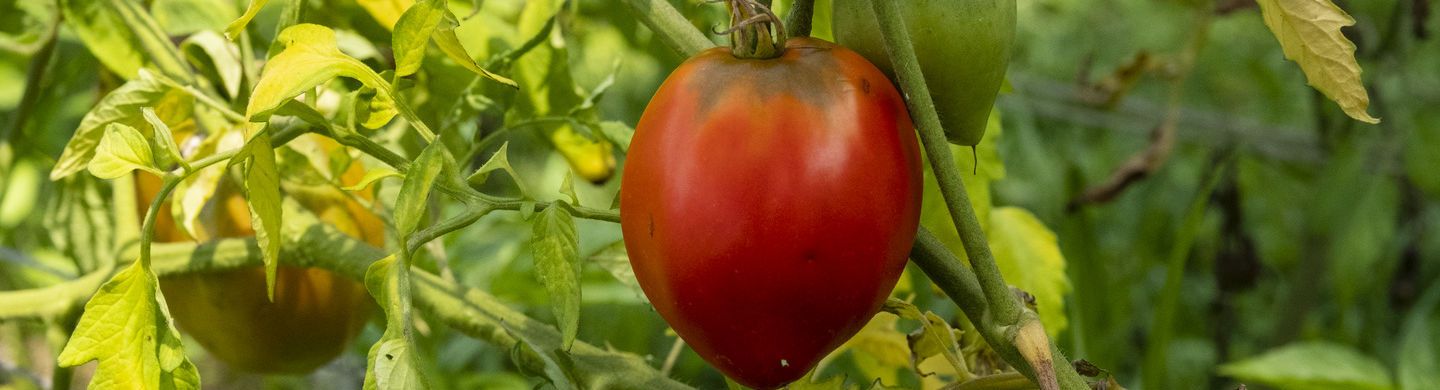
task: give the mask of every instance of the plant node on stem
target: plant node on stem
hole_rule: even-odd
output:
[[[1050,341],[1040,321],[1032,316],[1025,316],[1028,320],[1023,323],[1013,337],[1014,344],[1017,349],[1034,370],[1035,380],[1042,390],[1056,390],[1060,388],[1056,374],[1053,368],[1054,362],[1050,348]]]
[[[781,20],[768,7],[753,0],[716,0],[725,2],[731,16],[731,27],[716,34],[728,34],[731,42],[731,54],[737,58],[748,59],[768,59],[780,57],[784,52],[786,41],[788,37]]]

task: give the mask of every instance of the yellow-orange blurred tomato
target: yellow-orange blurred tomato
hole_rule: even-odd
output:
[[[238,371],[269,374],[303,374],[314,370],[338,356],[363,327],[374,305],[362,284],[323,269],[282,266],[277,271],[273,303],[267,298],[263,266],[216,272],[165,276],[160,279],[161,288],[177,325],[217,358]],[[237,185],[223,178],[197,225],[204,237],[221,238],[248,237],[254,235],[246,202]],[[338,198],[328,202],[300,202],[323,220],[346,233],[376,246],[384,246],[384,224],[379,218],[354,200]],[[189,237],[176,227],[169,213],[168,201],[160,211],[156,232],[156,242],[185,240]],[[137,178],[141,214],[159,189],[160,181],[156,176],[141,173]],[[354,164],[341,176],[345,186],[358,182],[365,172],[359,164]],[[369,199],[368,193],[357,193],[363,199]]]

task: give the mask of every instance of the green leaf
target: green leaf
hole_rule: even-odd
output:
[[[1432,285],[1426,289],[1425,293],[1406,316],[1401,331],[1396,372],[1399,389],[1408,390],[1436,389],[1440,387],[1440,376],[1435,375],[1440,369],[1440,329],[1440,323],[1435,322],[1435,308],[1440,302],[1440,289]]]
[[[1037,311],[1049,336],[1055,339],[1067,325],[1064,306],[1064,297],[1072,289],[1065,270],[1066,262],[1059,249],[1057,237],[1028,211],[1014,207],[999,207],[991,210],[990,227],[986,234],[998,267],[1008,283],[1032,294],[1036,299]]]
[[[312,24],[300,24],[289,27],[276,39],[284,48],[280,53],[271,58],[257,82],[246,112],[251,121],[264,121],[285,102],[338,76],[350,77],[385,93],[387,82],[361,62],[340,52],[337,45],[334,31],[326,27]]]
[[[268,0],[251,0],[245,12],[237,19],[231,22],[225,29],[225,35],[227,39],[234,40],[238,39],[239,34],[245,27],[256,15],[260,9],[264,7]]]
[[[998,154],[998,145],[1003,135],[1003,129],[1000,118],[1000,110],[993,110],[987,124],[986,135],[975,148],[953,145],[949,146],[954,156],[955,163],[961,172],[961,178],[983,230],[990,231],[991,196],[990,191],[991,183],[1005,177],[1004,165]],[[922,164],[924,175],[921,224],[938,237],[945,246],[961,260],[968,262],[963,244],[956,229],[930,164]]]
[[[587,261],[597,264],[611,274],[620,284],[632,289],[636,296],[648,303],[648,298],[644,293],[639,284],[629,260],[628,253],[623,240],[620,240],[605,247],[588,257]]]
[[[431,37],[435,32],[437,27],[448,11],[446,0],[420,0],[406,10],[399,18],[395,25],[392,36],[392,43],[395,65],[395,77],[403,77],[415,73],[420,67]]]
[[[1361,79],[1362,70],[1354,56],[1356,46],[1342,34],[1341,28],[1355,24],[1355,20],[1329,0],[1258,0],[1265,23],[1278,40],[1286,58],[1298,63],[1306,75],[1308,83],[1340,106],[1345,113],[1354,119],[1369,123],[1379,123],[1379,119],[1372,117],[1367,113],[1369,98]]]
[[[384,335],[371,348],[367,356],[367,368],[363,389],[428,389],[428,383],[421,368],[420,355],[415,353],[415,347],[407,325],[410,318],[410,286],[408,270],[404,262],[392,255],[371,264],[367,269],[365,283],[368,290],[387,315]]]
[[[925,312],[925,318],[921,321],[922,327],[911,333],[906,337],[911,353],[912,371],[921,372],[920,363],[930,356],[942,355],[956,372],[964,372],[968,370],[964,365],[957,354],[960,349],[959,342],[961,331],[953,328],[943,319],[932,312]]]
[[[97,177],[104,179],[115,179],[126,175],[135,169],[139,169],[159,175],[164,175],[164,172],[155,167],[149,142],[138,130],[127,125],[112,122],[107,128],[96,150],[96,156],[88,164],[89,171]]]
[[[453,30],[459,25],[458,19],[448,10],[446,0],[421,0],[407,10],[396,23],[391,43],[395,49],[396,77],[408,76],[419,69],[431,37],[444,54],[467,69],[482,76],[512,87],[517,87],[514,81],[484,69],[480,67],[466,51]]]
[[[1219,374],[1245,382],[1262,384],[1284,390],[1361,390],[1382,390],[1393,389],[1391,379],[1384,366],[1373,358],[1346,346],[1317,341],[1292,344],[1268,351],[1263,354],[1239,361],[1227,363],[1219,367]]]
[[[578,196],[575,191],[573,181],[573,174],[567,173],[564,177],[559,192],[563,195],[568,196],[572,205],[579,205]]]
[[[148,63],[141,44],[115,8],[115,1],[85,0],[60,0],[59,4],[65,20],[65,24],[70,27],[95,57],[112,72],[128,79],[137,77],[137,71]]]
[[[459,26],[458,18],[446,9],[443,19],[436,29],[433,37],[438,48],[450,58],[471,71],[481,76],[514,88],[518,88],[517,82],[489,71],[480,67],[466,51],[453,30]]]
[[[489,160],[467,178],[467,182],[473,185],[479,185],[485,183],[490,173],[496,170],[503,170],[509,174],[523,194],[525,193],[525,187],[520,180],[520,176],[514,169],[508,160],[508,142],[506,142],[495,152]],[[528,194],[524,196],[528,197]]]
[[[153,64],[165,73],[175,78],[189,80],[190,74],[180,61],[180,56],[168,37],[160,28],[143,4],[136,0],[114,0],[94,1],[67,0],[59,2],[67,22],[95,56],[110,70],[127,79],[135,78],[142,67]]]
[[[206,34],[224,39],[217,31],[222,31],[227,24],[238,17],[235,7],[235,2],[230,0],[155,0],[150,3],[152,12],[156,21],[169,36],[186,36],[194,34]]]
[[[93,388],[184,389],[200,389],[198,372],[183,352],[180,336],[171,323],[158,290],[158,280],[146,265],[148,261],[136,261],[105,283],[87,303],[75,330],[57,360],[60,366],[73,367],[95,360],[99,363],[91,382]]]
[[[181,45],[181,50],[189,62],[203,74],[222,87],[227,96],[232,97],[239,96],[239,89],[243,74],[237,46],[217,33],[206,30],[190,35]]]
[[[634,128],[619,121],[605,121],[599,123],[598,126],[602,135],[619,148],[623,152],[627,152],[634,135]]]
[[[410,236],[417,228],[424,217],[428,195],[435,181],[443,175],[447,177],[454,173],[455,162],[443,144],[437,140],[425,148],[410,167],[403,182],[395,204],[394,212],[396,228],[401,238],[402,243],[407,242]]]
[[[146,71],[142,70],[139,77],[126,83],[103,97],[82,119],[74,134],[70,139],[50,174],[51,180],[58,180],[84,169],[95,154],[95,150],[104,134],[106,126],[112,123],[121,123],[133,127],[144,126],[146,122],[141,118],[140,107],[162,107],[162,102],[183,99],[183,94],[158,81]]]
[[[363,127],[374,129],[378,129],[389,123],[398,113],[398,109],[395,101],[386,94],[377,92],[370,95],[370,98],[363,98],[364,93],[357,95],[355,112],[358,120]]]
[[[153,130],[153,141],[163,153],[161,161],[164,166],[168,166],[171,164],[180,164],[188,170],[190,169],[189,164],[185,162],[179,151],[179,147],[175,142],[174,138],[168,125],[161,121],[152,108],[146,107],[142,109],[142,115],[151,126]]]
[[[270,141],[269,128],[256,133],[245,146],[246,151],[235,157],[249,156],[249,161],[245,170],[245,187],[247,202],[257,243],[261,250],[265,267],[267,290],[267,295],[273,302],[275,285],[275,276],[278,265],[278,257],[282,239],[281,231],[282,217],[279,172],[275,158],[275,153]]]
[[[1435,126],[1429,124],[1440,123],[1440,114],[1432,110],[1417,110],[1415,117],[1415,127],[1410,125],[1405,137],[1403,158],[1407,176],[1413,184],[1433,198],[1440,198],[1440,175],[1435,174],[1434,167],[1440,167],[1440,131]]]
[[[545,286],[562,334],[562,346],[567,351],[571,348],[578,330],[581,296],[580,282],[581,266],[578,255],[578,235],[573,218],[566,208],[558,205],[553,205],[544,209],[533,222],[531,244],[534,252],[535,268],[538,278]]]

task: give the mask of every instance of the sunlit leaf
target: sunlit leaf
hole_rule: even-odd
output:
[[[462,66],[482,76],[513,87],[517,86],[514,81],[484,69],[479,66],[467,52],[456,36],[454,30],[459,24],[458,19],[448,10],[446,0],[421,0],[407,10],[396,23],[391,45],[395,48],[396,76],[401,77],[412,74],[420,68],[427,46],[432,37],[442,52]]]
[[[580,280],[581,264],[578,257],[578,235],[573,218],[566,208],[556,205],[543,209],[534,220],[531,243],[534,253],[535,269],[538,278],[545,286],[551,301],[551,306],[559,323],[563,339],[562,343],[565,350],[569,350],[574,342],[578,330],[581,296]]]
[[[355,185],[342,187],[345,191],[359,191],[365,189],[375,182],[385,178],[394,177],[404,177],[399,173],[391,169],[380,167],[367,170],[364,175]]]
[[[74,134],[70,139],[50,174],[52,180],[63,178],[86,168],[95,153],[95,149],[105,132],[106,125],[118,122],[137,128],[146,124],[140,114],[140,108],[162,106],[161,102],[165,100],[188,99],[181,93],[158,81],[142,70],[139,77],[124,84],[101,99],[82,119]]]
[[[437,26],[448,12],[446,0],[420,0],[406,10],[395,24],[392,38],[392,42],[395,64],[395,77],[403,77],[415,73],[420,67],[431,37],[435,32]]]
[[[1221,365],[1218,372],[1222,375],[1232,377],[1243,382],[1267,385],[1282,390],[1382,390],[1393,389],[1391,379],[1385,367],[1378,361],[1351,348],[1326,342],[1303,342],[1274,349],[1257,356]]]
[[[246,163],[244,186],[247,203],[250,213],[252,227],[255,232],[256,241],[261,250],[265,267],[268,298],[274,300],[275,276],[278,265],[278,256],[282,240],[281,229],[283,225],[279,173],[275,158],[275,153],[270,141],[270,129],[265,129],[253,135],[244,147],[245,151],[237,155],[234,159],[245,159]]]
[[[152,108],[146,107],[142,109],[142,115],[151,126],[153,130],[153,141],[162,154],[168,161],[162,160],[163,165],[175,164],[176,163],[183,165],[189,170],[189,166],[185,162],[179,151],[179,147],[176,142],[168,125],[159,119]]]
[[[152,150],[147,139],[136,129],[127,125],[117,123],[113,123],[107,126],[105,133],[96,150],[96,155],[88,165],[89,171],[97,177],[104,179],[113,179],[121,177],[137,169],[160,175],[165,173],[155,167],[152,155]]]
[[[990,228],[986,233],[996,262],[1007,282],[1031,294],[1036,298],[1037,310],[1049,336],[1054,339],[1067,325],[1064,304],[1065,295],[1071,291],[1071,285],[1065,270],[1066,262],[1059,249],[1057,237],[1034,216],[1026,210],[1014,207],[999,207],[991,210]]]
[[[1367,113],[1370,98],[1361,81],[1362,70],[1354,56],[1356,46],[1342,34],[1341,28],[1354,25],[1355,20],[1329,0],[1258,0],[1265,23],[1280,42],[1285,57],[1299,64],[1311,85],[1335,102],[1352,118],[1369,123],[1378,123],[1379,119],[1372,117]]]
[[[887,383],[897,383],[900,373],[909,369],[911,357],[906,352],[908,347],[905,334],[895,327],[899,316],[883,311],[878,313],[854,336],[843,344],[836,352],[849,351],[854,358],[855,364],[866,377],[878,378]]]
[[[76,35],[104,66],[114,73],[126,78],[135,78],[138,70],[147,64],[141,43],[115,9],[112,1],[75,0],[63,0],[59,2],[67,25],[75,31]]]
[[[100,362],[91,381],[91,388],[181,389],[200,389],[198,370],[183,353],[179,334],[171,324],[158,291],[158,281],[145,262],[137,261],[118,273],[102,286],[88,302],[73,334],[57,359],[60,366],[73,367],[95,360]]]
[[[311,24],[300,24],[289,27],[276,39],[285,49],[271,58],[257,82],[246,112],[251,121],[263,121],[285,102],[338,76],[351,77],[370,87],[384,91],[387,82],[361,62],[340,52],[336,44],[335,33],[327,27]]]
[[[356,0],[356,3],[366,10],[379,24],[387,29],[394,29],[402,14],[414,4],[414,0]]]
[[[237,19],[231,22],[225,29],[225,35],[227,39],[234,40],[238,39],[239,34],[254,17],[260,9],[264,7],[268,0],[250,0],[249,4],[245,12]]]

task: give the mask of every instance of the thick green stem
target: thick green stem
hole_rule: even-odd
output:
[[[665,0],[622,0],[623,4],[631,10],[631,14],[648,27],[670,48],[685,57],[689,57],[703,50],[717,46],[697,29],[681,14]]]
[[[910,255],[915,264],[960,307],[966,316],[974,325],[981,337],[1003,358],[1028,378],[1034,378],[1034,373],[1014,343],[1013,334],[1019,331],[1017,327],[996,323],[991,316],[990,307],[983,293],[979,289],[975,274],[969,269],[932,234],[922,227],[918,233]],[[1089,388],[1084,379],[1075,372],[1068,359],[1051,343],[1050,348],[1056,376],[1062,389],[1072,390]],[[1034,319],[1034,312],[1027,312],[1022,318]]]
[[[927,85],[924,80],[915,54],[896,3],[892,1],[871,0],[879,21],[888,52],[895,65],[901,88],[907,95],[912,117],[946,203],[982,289],[989,302],[996,321],[1003,324],[1016,324],[1022,308],[1013,296],[1000,273],[989,247],[956,166]]]
[[[811,35],[814,4],[814,0],[795,0],[787,14],[784,23],[789,36],[794,37],[807,37]]]
[[[1026,359],[1016,349],[1013,338],[1026,323],[1038,320],[1032,315],[1022,317],[1023,309],[1005,282],[996,264],[951,154],[929,91],[922,74],[897,4],[888,0],[870,0],[877,17],[889,55],[895,65],[901,88],[907,95],[911,114],[949,210],[966,250],[980,287],[988,303],[988,316],[971,317],[991,345],[1010,363],[1033,380],[1036,376]],[[1051,362],[1061,388],[1078,390],[1088,387],[1065,358],[1057,353],[1052,353]],[[1005,330],[1003,338],[997,341],[993,329],[998,327]]]

